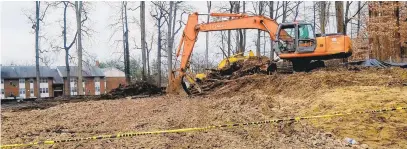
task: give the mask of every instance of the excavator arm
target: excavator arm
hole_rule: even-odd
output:
[[[275,41],[277,32],[279,26],[277,22],[269,18],[262,16],[249,16],[245,14],[236,14],[214,13],[209,14],[213,17],[232,17],[231,20],[222,21],[198,24],[198,13],[193,13],[189,15],[187,23],[183,32],[183,34],[176,53],[177,59],[181,55],[181,63],[179,68],[171,72],[171,76],[169,84],[167,89],[167,93],[179,93],[180,87],[186,87],[182,80],[186,74],[187,69],[189,68],[189,64],[190,58],[199,32],[220,31],[225,30],[248,29],[257,29],[268,32],[272,40]],[[280,37],[288,38],[284,40],[289,40],[290,36],[282,29],[281,35],[286,35]]]

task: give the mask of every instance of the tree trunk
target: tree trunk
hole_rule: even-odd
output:
[[[171,21],[169,21],[168,24],[167,41],[168,42],[167,45],[167,53],[168,57],[167,55],[168,67],[168,84],[170,83],[170,79],[172,74],[172,51],[171,32],[172,26],[171,28],[172,24]],[[170,1],[170,5],[168,21],[169,20],[172,20],[173,2],[174,1]]]
[[[269,3],[269,13],[270,13],[269,17],[272,19],[273,19],[274,7],[274,3],[275,2],[271,1]],[[274,41],[272,40],[270,40],[270,59],[273,60],[274,60],[274,44],[273,46]]]
[[[260,39],[261,34],[261,30],[258,30],[257,36],[256,47],[256,56],[260,57],[261,56],[261,52],[260,43],[261,42]],[[263,3],[262,1],[259,1],[259,6],[258,4],[259,8],[259,14],[257,15],[262,15]]]
[[[37,99],[39,99],[41,98],[40,93],[40,80],[39,57],[39,27],[40,29],[39,22],[39,17],[40,5],[40,1],[36,1],[36,20],[35,37],[35,43],[36,61],[36,77],[37,95]]]
[[[126,84],[127,82],[128,84],[127,79],[128,76],[126,72],[128,68],[127,69],[126,61],[127,63],[126,52],[126,33],[124,19],[124,2],[122,2],[121,11],[121,22],[122,32],[123,38],[122,43],[123,41],[123,60],[125,76],[126,80]]]
[[[206,32],[206,40],[205,55],[205,67],[208,68],[209,68],[209,51],[208,53],[209,49],[209,32]],[[207,1],[207,10],[208,14],[210,14],[211,6],[211,1]],[[209,23],[210,17],[210,15],[208,15],[207,18],[207,23]]]
[[[227,41],[228,51],[227,50],[228,54],[227,56],[229,56],[227,57],[231,56],[231,30],[228,30],[227,33],[228,33],[227,37]],[[233,13],[234,2],[230,1],[229,0],[230,6],[229,13]],[[229,17],[229,21],[230,20],[233,18]]]
[[[315,34],[316,19],[316,3],[314,0],[313,5],[313,30]]]
[[[326,3],[327,2],[323,1],[318,2],[320,3],[320,17],[319,15],[320,22],[320,26],[321,34],[325,34],[325,24],[326,20],[325,22],[326,16]]]
[[[301,3],[302,2],[297,2],[296,7],[294,19],[293,21],[296,21],[299,13],[299,6]]]
[[[82,70],[82,46],[81,29],[81,24],[82,18],[81,20],[82,4],[82,0],[81,2],[80,0],[78,5],[78,1],[75,1],[76,14],[77,28],[78,40],[77,38],[78,48],[78,53],[77,51],[78,57],[78,70]],[[77,71],[78,78],[77,82],[78,80],[78,95],[83,95],[84,93],[82,79],[83,81],[82,71]]]
[[[142,57],[142,62],[143,66],[142,71],[142,77],[143,81],[147,81],[146,74],[147,65],[146,67],[147,60],[146,57],[146,48],[145,31],[145,3],[144,1],[140,1],[140,10],[141,28],[141,39]]]
[[[160,87],[161,87],[161,51],[162,47],[161,42],[162,42],[161,35],[162,37],[161,32],[161,27],[160,25],[161,21],[159,20],[157,20],[158,24],[158,33],[157,50],[157,69],[158,67],[157,76],[157,86]]]
[[[243,40],[242,37],[243,39],[242,35],[243,37],[242,33],[242,29],[238,29],[237,31],[236,29],[236,53],[239,53],[245,51],[241,48],[243,47],[242,43],[243,45],[242,40]],[[235,2],[235,7],[234,5],[235,11],[235,13],[238,14],[240,13],[240,1],[236,1],[238,2]]]
[[[131,84],[130,71],[130,61],[129,46],[128,35],[129,31],[128,29],[127,12],[127,2],[122,2],[123,4],[124,13],[124,17],[125,35],[125,45],[124,50],[125,50],[124,54],[125,60],[124,65],[125,63],[125,70],[126,82],[127,84]]]
[[[360,26],[360,13],[359,11],[357,18],[357,36],[359,36]],[[358,10],[362,9],[361,8],[361,1],[358,1]]]
[[[260,57],[261,55],[260,40],[261,31],[259,29],[257,34],[256,49],[256,56]]]
[[[263,55],[266,55],[266,32],[263,31]]]
[[[343,33],[347,34],[344,31],[344,20],[343,13],[344,15],[343,6],[343,2],[341,1],[335,1],[336,16],[337,28],[337,33]]]
[[[67,42],[66,31],[66,19],[67,5],[69,5],[64,3],[65,7],[64,8],[63,25],[64,23],[63,30],[64,43],[65,55],[66,70],[67,76],[67,87],[68,91],[66,95],[67,95],[69,99],[70,96],[71,87],[70,84],[70,74],[69,57],[69,50],[66,46]],[[36,81],[39,82],[39,80]]]
[[[283,23],[286,22],[288,7],[288,2],[287,1],[283,1],[282,4],[283,4],[282,8],[283,6],[283,10],[282,21]]]
[[[66,33],[67,35],[66,18],[67,8],[69,4],[68,2],[63,2],[64,6],[63,21],[63,40],[64,38],[63,44],[64,42],[65,58],[66,67],[67,79],[66,77],[67,83],[67,87],[68,91],[66,95],[69,99],[70,97],[70,93],[71,89],[70,82],[71,77],[70,76],[69,56],[69,51],[73,44],[74,44],[78,33],[76,33],[74,38],[69,46],[67,46],[67,38]],[[39,81],[38,79],[37,82]]]
[[[245,49],[246,45],[246,29],[243,29],[243,46],[242,47],[243,51],[241,52],[244,52],[246,48]],[[243,1],[243,13],[246,13],[246,1]]]

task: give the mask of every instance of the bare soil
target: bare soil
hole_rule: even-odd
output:
[[[270,119],[333,113],[339,111],[348,112],[398,106],[407,106],[407,87],[402,84],[407,83],[407,70],[397,68],[382,69],[338,68],[326,68],[307,73],[264,75],[253,75],[241,77],[214,88],[211,92],[204,95],[193,97],[169,96],[161,96],[148,98],[111,100],[91,100],[87,101],[62,103],[41,109],[18,110],[2,105],[1,144],[22,143],[55,139],[63,139],[129,132],[146,131],[182,128],[266,120]],[[198,132],[141,136],[128,138],[99,140],[64,143],[38,147],[67,148],[366,148],[407,148],[407,112],[392,112],[381,114],[367,114],[333,118],[242,127],[228,128]],[[360,143],[357,145],[349,146],[342,140],[346,137],[352,138]]]

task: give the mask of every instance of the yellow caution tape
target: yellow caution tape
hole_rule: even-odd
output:
[[[407,107],[397,107],[393,108],[374,110],[363,111],[344,113],[340,113],[321,115],[301,117],[297,117],[284,119],[278,119],[262,121],[255,122],[241,123],[230,124],[216,125],[204,127],[188,128],[177,129],[167,130],[156,131],[142,132],[133,132],[116,134],[96,136],[84,138],[67,139],[61,140],[52,140],[36,142],[31,143],[19,144],[13,144],[1,145],[0,148],[22,147],[38,145],[53,144],[65,142],[74,142],[86,140],[112,139],[115,138],[130,137],[143,135],[160,134],[171,133],[190,132],[197,131],[201,131],[218,128],[234,127],[239,126],[257,125],[262,124],[273,123],[277,123],[287,121],[296,121],[308,119],[326,118],[338,116],[343,116],[356,114],[375,113],[380,113],[392,111],[402,110],[406,110]]]

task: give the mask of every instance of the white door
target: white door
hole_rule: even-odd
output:
[[[48,81],[48,79],[46,78],[41,78],[40,81],[40,96],[43,97],[49,97]]]
[[[34,94],[34,88],[33,79],[30,79],[30,97],[35,97]]]
[[[95,95],[100,95],[100,78],[98,77],[96,77],[94,78],[95,82]]]
[[[19,79],[19,97],[24,98],[26,98],[25,89],[25,79]]]
[[[104,93],[106,94],[107,93],[106,84],[106,79],[105,77],[104,86]]]
[[[82,84],[83,88],[82,87],[83,91],[83,95],[86,95],[86,91],[85,84],[84,79]]]
[[[71,90],[70,88],[71,94],[72,95],[77,95],[77,79],[75,78],[70,78],[70,82]]]

